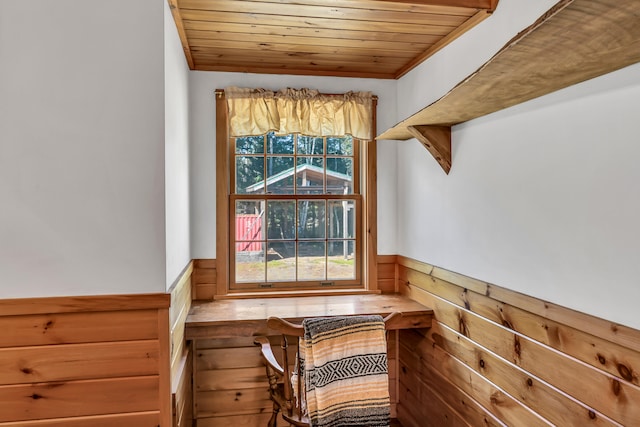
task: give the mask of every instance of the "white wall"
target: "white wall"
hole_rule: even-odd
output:
[[[164,153],[163,7],[159,0],[113,0],[106,2],[79,0],[2,0],[0,9],[0,298],[43,296],[162,292],[165,288]]]
[[[189,166],[189,125],[188,80],[189,70],[175,24],[167,2],[163,0],[164,6],[164,67],[165,75],[164,86],[165,100],[165,195],[166,235],[166,285],[168,289],[178,277],[183,269],[190,261],[190,237]]]
[[[215,209],[216,191],[215,187],[216,179],[215,101],[214,90],[230,86],[251,87],[261,87],[275,90],[287,87],[299,88],[307,87],[330,93],[339,93],[351,90],[358,91],[370,91],[378,96],[378,129],[386,129],[396,122],[396,81],[386,80],[277,75],[212,72],[192,72],[190,76],[191,170],[191,254],[194,259],[216,257],[216,213]],[[386,141],[378,144],[378,253],[383,254],[396,254],[395,226],[396,218],[395,206],[396,202],[395,188],[396,176],[396,146],[394,142]]]
[[[415,140],[398,145],[398,247],[401,254],[636,328],[640,328],[636,304],[640,296],[637,280],[640,275],[640,187],[639,146],[640,122],[640,63],[624,69],[453,128],[453,164],[450,175],[446,176],[434,160]],[[516,33],[531,22],[556,1],[501,0],[495,15],[401,80],[398,87],[399,109],[403,117],[446,92],[442,80],[450,86],[472,71]],[[456,78],[446,78],[442,70],[450,70]]]

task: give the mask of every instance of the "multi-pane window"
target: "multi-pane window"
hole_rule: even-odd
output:
[[[360,219],[361,201],[359,177],[359,141],[351,136],[335,137],[314,137],[296,134],[280,135],[270,133],[266,135],[232,138],[230,218],[231,254],[231,289],[274,288],[280,287],[313,288],[324,286],[352,286],[360,282]]]

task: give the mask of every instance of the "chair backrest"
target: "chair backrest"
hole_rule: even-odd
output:
[[[301,399],[294,396],[302,396],[303,392],[303,383],[300,359],[300,352],[296,351],[296,359],[294,364],[298,380],[296,385],[292,384],[292,374],[288,358],[288,337],[304,337],[304,330],[302,324],[295,324],[278,317],[269,317],[267,321],[267,326],[271,329],[276,331],[282,334],[281,349],[282,347],[282,365],[281,369],[283,385],[283,397],[284,402],[280,403],[283,417],[286,421],[298,426],[306,426],[310,425],[309,421],[304,415],[304,410],[301,404]],[[394,312],[384,318],[385,325],[385,329],[396,329],[399,322],[402,317],[402,313]],[[266,355],[263,350],[263,355],[268,363],[272,364],[275,359],[272,355]],[[267,360],[270,358],[274,359],[270,362]]]

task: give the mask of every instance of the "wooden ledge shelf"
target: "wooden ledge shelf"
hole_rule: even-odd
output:
[[[640,7],[638,0],[561,0],[534,23],[511,40],[486,63],[438,100],[379,135],[376,139],[393,140],[405,140],[416,137],[416,129],[428,126],[448,127],[498,111],[592,78],[608,73],[640,61],[640,26],[638,22]],[[446,158],[446,153],[434,146],[431,154],[437,153],[442,159]],[[439,162],[445,171],[446,166]],[[417,137],[424,144],[423,138]]]
[[[394,323],[395,329],[416,328],[430,328],[433,315],[433,310],[404,296],[403,295],[354,295],[266,298],[223,300],[208,302],[194,302],[186,320],[186,339],[233,338],[231,337],[266,335],[272,334],[267,327],[267,317],[276,316],[298,324],[303,318],[310,317],[373,314],[387,315],[394,312],[402,312],[402,320]]]

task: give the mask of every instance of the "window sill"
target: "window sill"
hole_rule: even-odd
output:
[[[259,291],[231,292],[225,295],[215,295],[214,300],[246,299],[253,298],[277,298],[294,297],[317,296],[348,295],[364,295],[379,294],[382,292],[378,290],[356,289],[322,289],[318,290],[281,290]]]

